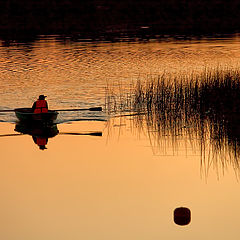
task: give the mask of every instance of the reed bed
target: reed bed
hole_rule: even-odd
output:
[[[135,126],[142,129],[143,120],[145,121],[149,134],[158,140],[164,136],[171,135],[175,142],[179,135],[188,135],[190,139],[198,139],[201,147],[203,165],[213,165],[218,169],[220,164],[222,169],[231,164],[234,168],[239,169],[240,150],[240,128],[239,124],[240,116],[240,70],[236,69],[207,69],[200,74],[193,74],[176,76],[172,76],[165,74],[155,77],[149,77],[144,81],[138,81],[125,96],[122,91],[120,95],[108,94],[107,107],[110,113],[119,114],[130,113],[135,116]],[[211,159],[206,160],[206,153],[204,149],[210,149],[206,144],[207,142],[211,144]],[[226,161],[226,153],[230,156]],[[110,100],[114,99],[114,105]]]

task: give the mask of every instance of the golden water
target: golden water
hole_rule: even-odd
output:
[[[229,158],[227,151],[213,156],[210,147],[205,150],[203,160],[203,152],[197,138],[190,141],[187,135],[155,137],[154,132],[148,131],[144,122],[140,129],[131,118],[120,118],[108,119],[107,113],[66,113],[60,116],[60,120],[70,122],[58,124],[59,135],[48,139],[47,150],[41,151],[29,135],[8,136],[0,137],[1,155],[0,166],[1,170],[0,179],[0,238],[13,240],[68,239],[136,239],[140,240],[159,239],[229,239],[233,240],[238,239],[240,214],[239,204],[240,198],[238,175],[238,168],[230,162],[222,166],[220,160]],[[175,74],[191,71],[199,71],[220,65],[231,67],[237,66],[239,62],[240,50],[238,37],[231,39],[195,40],[177,42],[173,41],[142,43],[62,43],[51,37],[39,39],[31,45],[23,44],[6,47],[2,46],[0,50],[0,86],[1,108],[11,108],[31,105],[33,100],[41,93],[48,95],[49,105],[53,108],[70,108],[96,106],[104,106],[106,83],[128,83],[151,73],[171,72]],[[186,226],[177,226],[173,220],[173,209],[182,206],[190,208],[192,217],[190,224]],[[0,114],[0,135],[15,134],[15,117],[11,114]],[[86,133],[93,131],[103,131],[103,137],[91,136],[65,135],[60,133]],[[83,118],[104,119],[108,121],[69,121]]]
[[[187,139],[182,138],[173,152],[171,143],[165,141],[165,146],[160,146],[158,154],[154,154],[153,146],[144,133],[137,134],[129,122],[116,119],[112,122],[86,122],[58,125],[59,132],[73,132],[103,131],[103,136],[83,136],[59,135],[49,139],[46,150],[41,151],[29,135],[12,136],[0,138],[1,150],[1,201],[0,234],[2,239],[74,239],[173,239],[227,239],[237,239],[240,211],[238,206],[240,201],[239,184],[235,170],[230,166],[225,169],[225,173],[218,175],[213,165],[208,170],[208,175],[204,174],[205,169],[201,163],[201,154],[199,148],[192,149]],[[191,210],[192,216],[191,224],[185,226],[178,226],[173,221],[173,213],[174,209],[182,206],[187,207]],[[2,123],[0,127],[0,134],[13,134],[14,124]]]

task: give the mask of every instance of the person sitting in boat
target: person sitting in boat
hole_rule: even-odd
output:
[[[46,100],[45,101],[46,96],[42,95],[40,95],[37,101],[35,101],[32,107],[32,111],[35,113],[47,113],[48,111],[48,104]]]

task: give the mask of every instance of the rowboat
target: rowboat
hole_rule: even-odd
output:
[[[54,110],[48,110],[48,112],[46,113],[34,113],[32,112],[32,108],[16,108],[18,109],[14,109],[15,114],[19,121],[24,122],[52,122],[56,120],[58,115],[58,112]]]

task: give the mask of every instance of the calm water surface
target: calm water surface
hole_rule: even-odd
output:
[[[100,113],[88,112],[60,113],[57,127],[59,132],[56,136],[48,139],[47,148],[41,152],[30,135],[16,135],[16,120],[14,114],[6,113],[0,115],[1,176],[0,181],[1,190],[0,197],[1,201],[0,234],[1,239],[64,239],[140,239],[144,240],[165,239],[238,239],[240,215],[239,169],[237,164],[231,160],[231,155],[227,149],[223,151],[213,151],[211,138],[202,147],[197,136],[191,138],[184,132],[178,136],[159,136],[148,129],[145,121],[140,127],[133,118],[109,118],[105,112]],[[230,39],[209,39],[185,41],[141,42],[100,43],[76,42],[60,42],[54,37],[43,37],[31,44],[13,44],[6,47],[3,43],[0,49],[0,94],[1,98],[0,109],[9,109],[25,106],[30,106],[39,94],[47,95],[51,109],[105,106],[105,88],[109,83],[115,86],[127,84],[145,78],[151,74],[155,75],[163,73],[176,74],[202,71],[206,68],[214,68],[220,65],[230,68],[239,66],[240,50],[240,40],[237,36]],[[173,210],[181,206],[189,208],[193,217],[188,226],[177,226],[173,220]],[[102,132],[103,136],[75,135],[97,132]],[[96,121],[75,121],[86,119]]]

